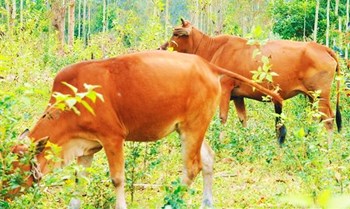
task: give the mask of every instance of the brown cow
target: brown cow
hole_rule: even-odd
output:
[[[38,164],[28,165],[21,165],[22,170],[32,170],[31,175],[25,185],[30,186],[34,180],[37,180],[55,166],[61,166],[76,158],[79,164],[90,167],[94,153],[104,148],[109,163],[110,173],[117,197],[116,208],[127,208],[124,193],[124,164],[123,147],[124,141],[154,141],[164,137],[174,131],[178,132],[182,140],[184,165],[183,182],[189,185],[202,168],[204,184],[203,206],[212,206],[213,202],[212,197],[213,153],[209,146],[202,142],[207,128],[218,104],[221,93],[220,74],[224,74],[256,88],[263,92],[272,96],[275,101],[281,103],[282,99],[279,95],[258,85],[244,77],[223,69],[211,64],[198,56],[172,52],[153,51],[126,55],[115,58],[99,61],[89,61],[72,65],[59,72],[55,79],[52,91],[67,94],[72,91],[61,83],[66,82],[82,91],[84,83],[102,86],[95,90],[104,96],[104,102],[98,101],[91,105],[96,115],[91,114],[80,105],[76,105],[81,113],[80,117],[72,111],[60,111],[52,106],[47,109],[28,136],[38,145],[36,159]],[[62,164],[54,165],[44,157],[44,152],[49,148],[45,146],[47,140],[62,147],[61,157]],[[13,152],[18,153],[22,152],[26,149],[22,144],[14,147]],[[55,103],[55,98],[51,96],[50,103]]]
[[[179,52],[196,54],[204,58],[214,64],[251,79],[252,75],[251,71],[257,70],[262,63],[260,55],[253,58],[254,51],[257,49],[261,50],[262,54],[270,59],[269,61],[272,66],[271,70],[279,75],[273,78],[274,86],[279,86],[280,90],[280,95],[285,99],[291,98],[300,93],[307,95],[312,102],[311,92],[321,90],[319,105],[319,111],[323,113],[322,118],[327,129],[331,132],[333,125],[333,114],[330,104],[330,96],[331,86],[334,76],[336,70],[339,75],[339,66],[335,53],[329,48],[313,42],[308,43],[283,40],[268,41],[265,45],[253,45],[247,44],[248,40],[235,36],[223,35],[212,37],[205,34],[192,26],[190,22],[182,20],[182,26],[174,28],[173,35],[169,41],[160,47],[165,50],[168,46]],[[244,101],[244,97],[262,101],[262,94],[242,83],[228,78],[222,79],[223,93],[220,105],[220,116],[222,123],[226,123],[229,104],[231,98],[234,102],[238,116],[244,127],[247,119]],[[285,141],[286,129],[277,116],[276,121],[276,129],[278,133],[278,140],[281,145]],[[336,119],[339,132],[341,128],[341,117],[339,109],[339,81],[338,79],[337,88]],[[281,115],[282,109],[279,105],[275,105],[275,112]],[[266,82],[263,86],[267,87],[269,86]]]

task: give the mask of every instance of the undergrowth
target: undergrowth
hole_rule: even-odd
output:
[[[241,127],[232,105],[227,124],[222,126],[216,113],[206,136],[216,154],[215,163],[213,195],[216,208],[273,208],[318,207],[327,208],[334,199],[350,194],[350,131],[349,126],[350,110],[348,106],[350,99],[342,95],[343,130],[339,133],[334,132],[332,148],[328,147],[327,139],[328,135],[322,124],[314,120],[315,111],[304,96],[298,96],[284,102],[284,119],[288,133],[284,147],[278,147],[274,125],[273,104],[246,100],[249,120],[247,128]],[[6,172],[16,158],[9,151],[13,144],[17,143],[17,137],[26,128],[32,127],[47,105],[54,75],[62,67],[81,60],[90,59],[91,54],[100,59],[103,53],[99,43],[109,41],[107,36],[94,37],[92,45],[84,49],[81,43],[77,42],[73,53],[68,53],[62,57],[56,55],[52,37],[45,37],[41,40],[35,40],[28,36],[23,36],[27,44],[25,49],[19,46],[19,40],[1,40],[1,46],[0,95],[0,176],[2,182],[9,177]],[[161,141],[148,143],[127,142],[125,146],[126,170],[126,185],[127,201],[130,208],[166,208],[168,204],[175,208],[199,208],[202,192],[202,176],[198,176],[191,188],[185,188],[178,182],[182,172],[181,141],[175,132]],[[38,184],[31,188],[24,194],[10,201],[4,197],[9,188],[5,185],[0,184],[0,208],[67,208],[73,199],[79,199],[83,208],[113,208],[115,203],[115,195],[109,176],[107,161],[102,150],[96,155],[91,168],[87,169],[88,177],[75,176],[82,168],[74,164],[49,174]],[[116,46],[108,51],[109,57],[128,52],[120,46]],[[219,141],[220,130],[225,132],[224,137]],[[334,110],[335,98],[331,99]],[[38,47],[39,43],[44,43],[43,47]]]

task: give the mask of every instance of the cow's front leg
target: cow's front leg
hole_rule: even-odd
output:
[[[110,171],[111,179],[116,191],[116,209],[125,209],[127,208],[125,199],[124,186],[124,160],[123,149],[124,139],[115,139],[117,140],[113,140],[113,143],[105,144],[104,147],[106,155],[108,160]]]

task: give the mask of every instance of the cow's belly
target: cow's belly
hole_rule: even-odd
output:
[[[131,129],[128,134],[126,138],[127,141],[141,141],[139,142],[155,141],[160,139],[166,136],[176,130],[176,127],[178,123],[178,121],[174,120],[170,122],[158,121],[160,122],[150,123],[145,123],[144,125]]]
[[[258,91],[257,90],[253,91],[252,87],[248,86],[243,86],[245,87],[240,87],[234,88],[232,92],[231,93],[231,99],[243,97],[253,99],[259,101],[263,101],[263,97],[267,95],[265,95]],[[279,92],[279,93],[281,97],[285,100],[293,97],[302,92],[296,85],[295,86],[285,87],[281,88],[284,89]]]

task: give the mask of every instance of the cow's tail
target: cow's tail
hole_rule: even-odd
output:
[[[340,132],[342,127],[342,121],[340,109],[339,105],[340,103],[340,74],[340,67],[338,59],[336,55],[333,50],[332,50],[328,48],[328,52],[333,59],[337,62],[336,71],[337,75],[336,82],[336,121],[338,132]]]
[[[268,95],[272,97],[273,102],[279,104],[281,107],[282,105],[283,99],[279,94],[260,85],[250,80],[245,77],[233,72],[227,70],[216,66],[214,68],[219,75],[225,75],[232,78],[240,81],[245,83],[250,86],[255,88],[259,91],[266,95]]]

